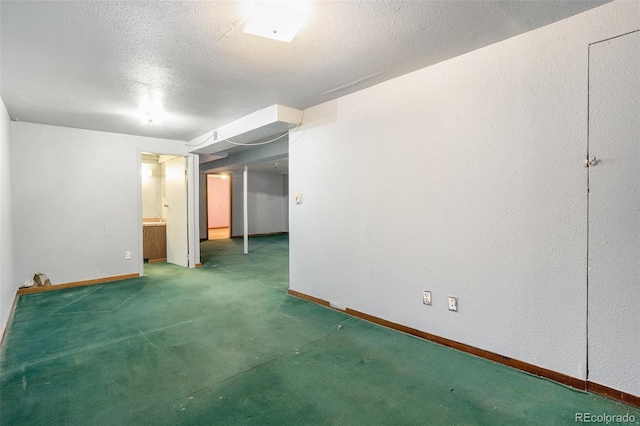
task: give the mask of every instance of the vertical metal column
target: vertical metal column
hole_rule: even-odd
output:
[[[243,225],[244,233],[244,254],[248,254],[248,168],[246,164],[245,165],[243,175],[243,211],[244,227]]]

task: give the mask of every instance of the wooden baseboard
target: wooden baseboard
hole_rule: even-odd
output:
[[[302,293],[296,291],[291,289],[288,289],[288,294],[302,299],[310,301],[323,306],[330,307],[330,303],[327,301]]]
[[[464,344],[396,323],[379,318],[347,307],[344,312],[355,317],[427,340],[464,352],[524,371],[531,374],[542,377],[582,390],[587,390],[587,386],[585,381],[557,372],[488,351]],[[330,302],[289,289],[288,293],[293,296],[308,300],[326,307],[330,307]]]
[[[149,259],[148,263],[150,264],[161,263],[165,263],[167,262],[167,258],[161,258],[157,259]]]
[[[359,318],[399,331],[418,337],[464,352],[521,370],[534,375],[550,379],[557,382],[582,390],[586,390],[586,382],[582,380],[551,370],[508,357],[495,353],[451,340],[406,326],[389,321],[348,308],[347,307],[346,313]]]
[[[203,265],[199,262],[194,265],[196,269],[197,268],[201,268],[202,266]]]
[[[590,392],[613,399],[626,404],[640,408],[640,396],[634,395],[627,393],[596,383],[588,381],[587,384],[587,390]]]
[[[130,274],[115,276],[101,278],[83,281],[60,284],[47,286],[23,288],[24,289],[18,289],[17,294],[18,295],[36,293],[63,289],[68,288],[92,285],[135,278],[139,277],[139,273]]]

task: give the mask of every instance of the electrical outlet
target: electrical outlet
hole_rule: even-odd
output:
[[[131,258],[131,253],[130,251],[126,251],[125,254],[125,260],[130,260]]]
[[[429,291],[423,291],[423,304],[427,305],[431,305],[431,292]]]
[[[457,299],[458,298],[449,296],[448,299],[448,309],[451,311],[456,311],[457,313]]]

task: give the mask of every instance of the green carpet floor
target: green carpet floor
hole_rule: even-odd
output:
[[[252,238],[250,256],[242,255],[242,240],[211,241],[202,244],[203,268],[194,270],[167,264],[145,266],[145,277],[127,281],[21,296],[1,354],[0,425],[223,425],[244,424],[271,425],[466,425],[575,424],[575,413],[630,414],[640,423],[640,410],[591,394],[583,393],[525,373],[375,325],[288,295],[288,237],[282,236]]]

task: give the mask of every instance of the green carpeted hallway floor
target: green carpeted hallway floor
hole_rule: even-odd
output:
[[[145,266],[145,277],[120,282],[21,296],[2,351],[1,368],[0,425],[182,425],[230,425],[234,424],[279,425],[422,425],[575,424],[575,413],[633,414],[637,425],[640,421],[640,410],[601,397],[577,391],[494,363],[353,318],[345,314],[288,296],[288,236],[253,237],[250,256],[242,255],[242,240],[221,240],[202,243],[202,269],[187,269],[167,264]]]

